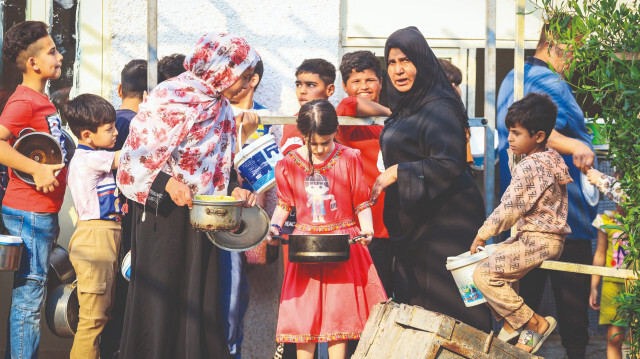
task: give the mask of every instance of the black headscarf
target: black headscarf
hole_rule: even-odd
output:
[[[427,103],[437,99],[446,99],[450,101],[456,110],[458,118],[464,129],[469,129],[468,119],[464,106],[460,98],[449,81],[436,56],[430,48],[421,32],[416,27],[412,26],[396,31],[390,35],[385,44],[385,61],[388,61],[389,53],[391,48],[399,48],[411,61],[416,68],[417,72],[412,88],[405,92],[398,91],[394,86],[387,71],[386,77],[388,100],[388,104],[392,111],[390,119],[394,118],[401,113],[405,116],[409,116],[415,114]]]

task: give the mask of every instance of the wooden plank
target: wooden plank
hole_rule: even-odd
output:
[[[384,117],[360,118],[351,117],[347,116],[339,116],[338,118],[340,125],[377,125],[384,126],[384,121],[388,118]],[[260,116],[261,124],[272,125],[295,125],[297,117],[295,116]]]
[[[636,274],[631,269],[618,269],[614,268],[597,266],[555,261],[544,261],[539,268],[561,271],[578,273],[592,275],[597,275],[616,278],[637,280],[638,278]]]

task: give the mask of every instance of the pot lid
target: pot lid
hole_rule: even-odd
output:
[[[212,243],[222,249],[230,251],[245,251],[255,247],[261,243],[266,237],[268,233],[270,225],[270,220],[267,214],[258,205],[248,208],[243,208],[240,228],[234,232],[206,232],[207,236]]]
[[[592,206],[596,206],[599,201],[599,192],[595,185],[592,185],[588,180],[587,176],[583,173],[581,173],[580,178],[582,192],[585,197],[586,201]]]

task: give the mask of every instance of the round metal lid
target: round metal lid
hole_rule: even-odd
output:
[[[588,177],[583,173],[581,173],[580,178],[582,192],[585,197],[586,201],[592,206],[596,206],[599,201],[599,192],[595,185],[593,185],[588,181]]]
[[[245,251],[255,247],[261,243],[266,237],[269,231],[270,224],[270,220],[267,214],[258,205],[248,208],[243,208],[240,228],[234,232],[206,232],[207,236],[212,243],[222,249],[230,251]]]

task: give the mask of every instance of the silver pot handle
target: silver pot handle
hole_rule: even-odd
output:
[[[31,128],[23,128],[19,133],[18,138],[22,137],[22,136],[27,134],[30,133],[36,132],[35,129]]]

